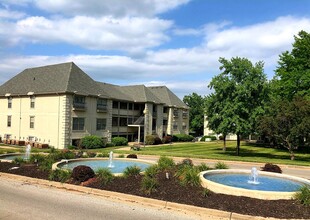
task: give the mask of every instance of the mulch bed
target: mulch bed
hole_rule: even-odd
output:
[[[255,216],[281,218],[310,219],[310,207],[303,206],[294,200],[262,200],[245,197],[211,193],[206,197],[203,196],[203,187],[181,186],[177,179],[173,177],[173,172],[170,179],[165,179],[165,173],[160,173],[157,178],[159,183],[158,190],[150,195],[146,195],[141,189],[142,176],[132,176],[127,178],[121,177],[116,177],[112,183],[102,186],[96,178],[91,179],[88,181],[81,184],[85,186],[107,190],[157,199],[167,201],[191,205],[202,207]],[[23,165],[19,167],[21,168],[9,170],[17,164],[0,162],[0,172],[10,173],[20,175],[43,179],[48,179],[48,172],[40,171],[36,165]]]

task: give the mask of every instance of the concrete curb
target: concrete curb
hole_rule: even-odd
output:
[[[28,177],[5,173],[0,172],[0,179],[2,178],[22,182],[29,184],[36,184],[47,187],[51,187],[56,188],[62,190],[74,191],[74,192],[90,194],[96,196],[102,197],[109,200],[127,203],[133,204],[139,206],[147,206],[155,208],[160,210],[165,209],[175,212],[183,213],[184,214],[198,219],[233,220],[246,220],[250,219],[255,220],[261,220],[265,219],[274,220],[278,220],[275,218],[268,218],[252,216],[245,215],[229,212],[219,210],[211,209],[188,205],[159,200],[126,194],[96,189],[81,186],[39,179]]]

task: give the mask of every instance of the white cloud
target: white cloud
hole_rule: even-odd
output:
[[[105,16],[109,15],[117,17],[132,16],[152,16],[157,14],[162,13],[175,8],[181,5],[188,3],[191,0],[103,0],[105,1],[91,0],[86,1],[84,0],[76,0],[72,1],[68,0],[34,0],[35,4],[41,9],[53,13],[57,13],[69,15],[73,16],[77,15],[96,16]]]
[[[172,22],[155,18],[137,18],[139,17],[128,18],[130,17],[117,19],[110,17],[95,18],[82,16],[78,16],[70,19],[49,19],[42,17],[30,17],[20,20],[15,23],[6,23],[7,29],[4,31],[0,31],[0,39],[2,35],[5,38],[10,39],[11,44],[24,43],[65,43],[79,46],[80,47],[95,50],[112,50],[135,51],[143,50],[147,48],[155,47],[168,40],[169,38],[164,32],[172,26]],[[0,26],[5,24],[0,21]]]
[[[274,69],[277,63],[278,57],[283,51],[291,49],[291,45],[294,41],[293,36],[298,34],[301,29],[310,32],[310,18],[288,17],[279,18],[273,21],[242,27],[220,25],[206,25],[204,43],[192,48],[164,49],[160,50],[147,51],[145,55],[136,59],[127,55],[120,56],[90,55],[85,54],[77,55],[51,56],[1,57],[0,70],[0,84],[25,68],[63,62],[73,61],[96,80],[105,82],[118,83],[123,82],[127,84],[138,82],[147,84],[156,81],[161,81],[179,95],[195,92],[202,94],[208,93],[207,85],[212,76],[219,73],[219,57],[224,57],[228,59],[235,56],[246,57],[254,62],[261,60],[266,61],[265,69]],[[102,27],[90,18],[86,17],[80,17],[55,21],[39,17],[26,19],[16,25],[20,28],[15,36],[23,36],[20,40],[28,37],[27,42],[31,39],[40,42],[50,41],[69,42],[69,38],[75,44],[83,47],[84,39],[91,38],[84,44],[91,48],[95,43],[95,38],[101,47],[111,48],[100,38],[99,33],[113,33],[124,38],[123,41],[119,41],[117,48],[130,50],[136,47],[146,48],[152,46],[144,38],[149,36],[140,37],[141,33],[136,25],[151,21],[157,26],[163,20],[155,19],[138,20],[124,19],[111,19],[109,22],[101,18],[107,27]],[[171,28],[171,24],[165,25],[160,28],[149,28],[156,33],[160,33],[164,30]],[[87,23],[94,29],[105,29],[92,32],[81,28]],[[136,37],[141,41],[137,45],[129,40]],[[0,22],[0,36],[4,34]],[[158,44],[166,37],[159,37]],[[112,22],[121,22],[120,27]],[[119,30],[119,27],[123,28],[126,30]],[[64,36],[58,36],[61,32]],[[112,46],[113,40],[109,40]],[[95,37],[92,39],[90,33]]]
[[[7,9],[0,9],[0,19],[8,19],[12,20],[19,19],[23,17],[25,17],[26,14],[22,12],[9,10]]]

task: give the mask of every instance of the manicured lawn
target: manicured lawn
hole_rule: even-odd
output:
[[[283,149],[278,149],[255,146],[255,145],[244,142],[241,143],[240,152],[240,156],[236,156],[236,141],[228,141],[226,152],[222,150],[223,146],[223,142],[219,141],[212,142],[202,142],[176,143],[164,145],[142,147],[140,151],[126,150],[122,150],[123,147],[112,147],[87,150],[83,149],[83,151],[89,151],[107,154],[111,151],[113,151],[120,154],[161,155],[177,157],[196,158],[237,161],[254,162],[282,164],[310,166],[310,152],[304,153],[296,152],[294,161],[290,161],[290,156],[287,150]],[[0,154],[8,152],[24,152],[24,148],[20,147],[17,149],[0,148]],[[49,152],[49,149],[37,149],[33,148],[31,152]]]
[[[176,143],[169,145],[154,146],[142,148],[142,147],[140,151],[125,151],[115,150],[115,152],[120,153],[135,153],[139,154],[160,155],[181,157],[198,158],[210,159],[227,160],[236,161],[259,162],[265,163],[269,162],[277,164],[288,164],[310,166],[310,153],[296,153],[294,162],[290,160],[290,156],[287,150],[278,149],[270,148],[260,147],[250,144],[243,142],[241,143],[240,152],[240,156],[236,156],[236,141],[231,141],[227,142],[227,148],[225,153],[223,150],[223,142],[220,141],[218,142]]]

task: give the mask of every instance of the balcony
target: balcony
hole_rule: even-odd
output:
[[[101,112],[102,113],[107,112],[107,105],[101,104],[97,104],[97,112]]]
[[[86,111],[86,103],[82,103],[74,102],[73,105],[73,110],[76,111]]]

